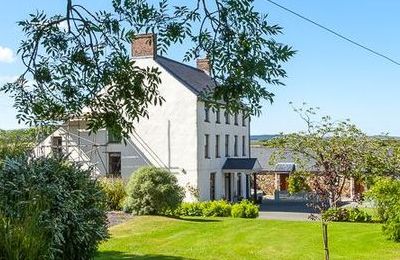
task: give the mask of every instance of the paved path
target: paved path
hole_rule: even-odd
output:
[[[287,220],[308,221],[312,221],[308,218],[314,211],[308,207],[307,208],[306,202],[302,201],[288,200],[281,200],[277,201],[269,199],[263,201],[262,205],[260,207],[260,212],[259,217],[263,219]]]

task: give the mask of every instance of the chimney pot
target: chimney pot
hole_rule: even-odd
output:
[[[210,62],[208,58],[200,58],[202,59],[197,59],[196,62],[197,68],[203,71],[207,74],[210,75],[211,70],[210,69]]]
[[[131,49],[133,58],[142,57],[149,57],[154,58],[157,54],[157,39],[156,35],[151,33],[152,34],[141,34],[135,35],[133,39],[132,40],[132,44]]]

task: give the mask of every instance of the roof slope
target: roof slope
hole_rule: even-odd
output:
[[[190,90],[197,95],[204,91],[214,88],[215,84],[213,79],[203,71],[199,69],[190,66],[173,60],[162,56],[158,56],[154,59],[158,64],[171,74]]]
[[[278,172],[283,171],[289,171],[293,170],[293,167],[296,167],[295,161],[293,155],[290,151],[285,152],[283,158],[278,158],[276,164],[271,165],[270,162],[272,154],[278,149],[268,147],[252,145],[251,148],[251,153],[252,157],[257,158],[260,163],[263,170],[268,171],[274,171]],[[314,160],[310,159],[305,166],[308,170],[313,171],[317,171]]]

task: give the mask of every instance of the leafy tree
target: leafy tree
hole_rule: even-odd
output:
[[[186,40],[193,42],[193,47],[187,50],[184,57],[185,62],[194,59],[205,53],[210,59],[213,77],[217,86],[212,90],[204,92],[204,98],[214,107],[222,100],[228,110],[237,111],[244,103],[248,109],[247,114],[259,114],[261,106],[260,102],[265,99],[272,102],[273,94],[266,87],[265,83],[271,85],[282,85],[281,79],[287,75],[282,66],[294,53],[291,47],[276,42],[273,38],[282,32],[282,28],[268,23],[266,17],[254,10],[253,0],[195,0],[192,5],[175,5],[172,0],[160,0],[155,5],[143,0],[112,0],[112,10],[93,11],[71,0],[66,0],[66,12],[51,16],[44,11],[38,11],[25,20],[18,23],[27,37],[22,42],[18,51],[21,55],[25,70],[15,82],[4,85],[1,90],[14,96],[18,120],[33,124],[40,122],[55,123],[77,117],[87,119],[89,130],[96,131],[101,128],[107,128],[117,134],[127,134],[133,130],[135,121],[148,116],[148,106],[162,104],[163,98],[158,91],[160,71],[156,67],[139,68],[129,56],[129,43],[138,33],[153,32],[158,34],[159,52],[165,53],[170,45],[181,43]]]
[[[400,203],[399,199],[400,195],[400,180],[392,178],[379,178],[374,184],[371,190],[368,191],[367,196],[374,200],[377,210],[379,218],[384,222],[383,231],[387,238],[395,241],[400,243]]]
[[[0,162],[2,162],[5,158],[10,157],[16,157],[25,154],[30,151],[39,140],[50,133],[54,129],[50,127],[42,127],[40,128],[17,129],[15,130],[0,130]]]
[[[314,118],[317,109],[304,106],[301,108],[294,108],[306,124],[306,131],[284,135],[266,142],[265,145],[278,148],[273,157],[274,161],[288,152],[292,154],[294,159],[297,164],[298,174],[300,174],[308,179],[314,204],[312,205],[322,211],[332,207],[336,207],[341,198],[346,182],[353,178],[356,180],[365,180],[378,174],[385,175],[393,173],[390,168],[386,163],[392,160],[392,166],[395,159],[395,154],[389,155],[388,145],[384,145],[385,140],[376,139],[367,136],[353,124],[348,121],[334,121],[328,116],[322,117],[321,121],[315,121]]]

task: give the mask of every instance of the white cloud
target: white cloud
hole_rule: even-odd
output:
[[[18,78],[18,76],[11,76],[7,75],[1,76],[0,74],[0,85],[16,81]]]
[[[59,29],[65,31],[69,30],[68,29],[68,25],[67,21],[62,21],[62,22],[58,24]]]
[[[5,47],[0,46],[0,62],[11,63],[15,60],[15,57],[13,52],[12,49]]]

